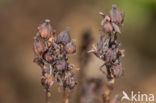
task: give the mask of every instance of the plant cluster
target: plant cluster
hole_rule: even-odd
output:
[[[110,15],[104,15],[101,11],[100,13],[103,17],[103,19],[101,23],[102,27],[103,34],[100,35],[100,40],[98,42],[96,48],[94,45],[93,48],[89,52],[93,53],[99,58],[104,61],[104,64],[100,67],[100,71],[101,69],[104,74],[104,71],[102,69],[103,66],[106,66],[107,72],[107,79],[110,80],[114,78],[120,77],[122,74],[122,70],[123,72],[122,66],[120,62],[120,56],[124,56],[124,50],[120,50],[119,48],[120,44],[117,40],[118,36],[118,32],[119,34],[120,32],[119,26],[121,26],[123,22],[124,18],[123,13],[115,6],[117,5],[113,5],[113,7],[111,11],[110,10]]]
[[[76,46],[74,42],[71,39],[69,32],[69,30],[66,30],[62,32],[56,36],[56,34],[52,27],[51,28],[50,22],[49,20],[45,20],[45,22],[38,27],[36,35],[34,38],[34,62],[38,64],[41,68],[42,72],[41,83],[46,90],[47,93],[50,94],[50,87],[55,83],[53,82],[57,82],[59,88],[60,87],[64,89],[64,91],[67,87],[70,90],[72,90],[75,86],[77,84],[75,80],[75,77],[72,71],[73,67],[74,68],[76,67],[74,65],[69,63],[67,55],[70,54],[72,54],[76,52]]]
[[[63,90],[65,94],[66,89],[69,89],[69,95],[74,88],[77,83],[76,82],[74,73],[72,71],[75,67],[74,65],[68,62],[68,54],[72,54],[76,52],[76,46],[74,41],[72,41],[69,33],[69,29],[62,32],[57,35],[56,34],[55,30],[51,27],[50,22],[50,20],[45,20],[45,22],[38,27],[37,32],[34,38],[34,45],[33,43],[34,51],[34,62],[38,64],[41,68],[42,72],[41,83],[45,89],[46,91],[46,96],[50,95],[50,88],[54,83],[55,81],[58,85],[58,87],[63,89]],[[82,93],[80,99],[80,103],[86,103],[86,97],[87,99],[89,95],[90,96],[88,100],[87,103],[93,103],[97,101],[98,101],[96,97],[97,96],[102,94],[103,103],[117,103],[120,96],[119,95],[115,95],[113,99],[109,99],[114,86],[115,79],[120,77],[123,73],[123,70],[122,65],[120,61],[120,57],[124,56],[124,50],[123,50],[119,48],[121,44],[118,41],[118,37],[121,33],[120,28],[123,25],[124,17],[123,13],[118,9],[116,5],[113,5],[109,15],[105,15],[104,13],[100,12],[100,14],[103,18],[101,24],[103,33],[101,35],[100,33],[100,38],[96,46],[92,46],[94,47],[88,52],[94,54],[104,62],[99,68],[100,70],[104,75],[107,83],[106,86],[107,87],[104,91],[102,80],[100,79],[90,78],[82,87]],[[90,42],[91,44],[92,39],[89,34],[85,34],[83,38],[81,47],[79,60],[81,68],[82,69],[83,67],[83,70],[81,74],[81,79],[84,79],[84,74],[83,72],[87,62],[88,62],[88,58],[85,58],[85,56],[90,57],[88,56],[90,55],[85,52],[89,46]],[[68,99],[65,99],[63,103],[68,103]],[[106,68],[106,70],[103,70],[104,65]],[[96,98],[90,98],[91,97],[95,97]],[[100,92],[102,91],[103,93]]]
[[[119,27],[122,26],[124,20],[124,16],[122,12],[118,9],[116,5],[114,5],[113,4],[112,9],[109,14],[110,15],[105,15],[104,13],[100,12],[100,14],[103,18],[102,22],[101,22],[103,34],[100,35],[100,39],[97,44],[97,46],[93,46],[93,48],[88,52],[93,53],[97,56],[97,57],[104,61],[103,65],[99,68],[106,77],[106,79],[108,83],[107,85],[109,90],[109,93],[104,93],[103,97],[104,103],[109,103],[110,99],[110,97],[109,97],[114,84],[115,78],[116,78],[120,77],[123,73],[123,70],[122,65],[120,61],[120,57],[123,56],[124,56],[124,50],[122,50],[118,47],[120,47],[120,43],[117,41],[118,37],[121,32]],[[104,65],[106,67],[106,71],[103,70]]]

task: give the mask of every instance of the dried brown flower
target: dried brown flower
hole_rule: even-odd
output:
[[[50,24],[50,21],[49,20],[45,20],[45,22],[38,27],[39,32],[42,38],[50,38],[48,37],[52,36],[53,30]]]
[[[70,35],[68,30],[65,31],[60,33],[57,38],[57,42],[60,43],[64,44],[65,45],[71,41]]]
[[[41,40],[35,40],[34,43],[34,50],[35,54],[40,55],[46,51],[46,47],[45,43]]]
[[[101,11],[100,14],[103,18],[102,23],[101,21],[102,29],[104,34],[102,35],[100,35],[100,39],[97,44],[97,46],[92,48],[92,50],[88,51],[94,53],[97,57],[104,61],[104,64],[99,68],[105,76],[108,84],[107,84],[109,92],[105,92],[103,95],[103,99],[104,103],[116,103],[117,101],[117,99],[115,99],[110,102],[110,92],[112,91],[115,79],[116,78],[120,77],[123,73],[123,69],[120,61],[120,57],[123,56],[124,56],[124,50],[120,50],[120,44],[117,40],[118,36],[118,33],[122,33],[120,31],[119,25],[120,27],[123,23],[124,18],[123,13],[115,6],[117,5],[113,5],[113,7],[111,11],[110,10],[110,15],[104,15]],[[104,66],[106,67],[106,73],[102,68]]]
[[[117,24],[117,25],[121,25],[122,24],[124,20],[124,16],[122,12],[118,9],[116,5],[114,5],[113,4],[112,9],[110,12],[111,21]]]
[[[66,52],[69,54],[75,53],[76,51],[76,46],[73,42],[69,42],[71,43],[68,43],[65,47]]]
[[[110,68],[111,70],[112,75],[116,78],[120,77],[122,75],[123,71],[122,65],[120,64],[116,64],[118,65],[114,65]]]
[[[68,30],[66,30],[62,32],[57,36],[55,34],[50,24],[50,20],[46,20],[45,22],[38,27],[38,30],[35,37],[34,38],[34,62],[38,64],[41,67],[42,71],[41,83],[46,90],[46,91],[49,95],[50,89],[50,88],[55,82],[58,83],[59,87],[62,87],[63,89],[64,90],[68,88],[70,90],[72,90],[75,86],[77,84],[75,80],[75,77],[72,71],[73,67],[74,68],[76,67],[74,65],[69,63],[68,60],[67,54],[72,54],[76,52],[76,47],[75,43],[71,41],[70,35]]]
[[[119,45],[120,46],[116,39],[117,39],[117,33],[120,33],[120,29],[119,28],[117,24],[116,26],[116,22],[118,25],[119,23],[121,24],[123,20],[123,14],[117,9],[115,5],[113,5],[113,9],[111,10],[110,17],[106,15],[107,16],[102,16],[105,18],[102,20],[102,24],[103,32],[110,35],[108,36],[100,35],[100,39],[97,44],[97,47],[95,47],[89,52],[93,52],[96,56],[104,61],[104,65],[106,66],[108,72],[111,72],[106,74],[110,76],[106,76],[111,78],[118,77],[122,75],[122,67],[120,62],[120,58],[121,54],[123,56],[124,51],[119,49]]]

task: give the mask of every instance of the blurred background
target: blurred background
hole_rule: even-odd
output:
[[[102,18],[97,14],[101,11],[105,13],[105,14],[110,12],[108,11],[112,8],[112,4],[117,4],[118,8],[124,12],[125,16],[124,26],[121,28],[122,33],[119,38],[122,44],[121,48],[123,48],[126,50],[125,57],[121,59],[124,69],[124,75],[116,81],[115,88],[112,94],[121,93],[123,90],[130,94],[130,91],[134,91],[148,94],[152,93],[156,95],[156,27],[156,0],[0,0],[0,103],[44,103],[44,90],[40,83],[41,72],[40,67],[33,63],[33,39],[38,25],[42,23],[46,19],[50,19],[53,27],[56,31],[58,33],[66,29],[66,27],[70,27],[71,38],[76,39],[77,50],[77,54],[70,56],[70,61],[78,67],[80,68],[80,71],[76,71],[78,82],[79,83],[76,87],[70,99],[71,103],[78,103],[78,99],[81,95],[80,92],[82,83],[82,79],[97,78],[104,78],[103,74],[97,69],[103,62],[97,58],[93,55],[88,56],[80,58],[79,53],[81,53],[82,39],[87,34],[91,37],[91,41],[88,49],[90,49],[92,45],[96,43],[101,32],[99,29],[101,28],[100,25]],[[51,90],[52,92],[52,96],[50,100],[53,103],[61,103],[62,99],[62,93],[59,93],[56,88],[56,84]],[[87,58],[87,62],[83,65],[80,61],[85,59]],[[81,77],[82,73],[86,77]]]

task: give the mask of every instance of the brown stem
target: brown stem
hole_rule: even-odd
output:
[[[70,103],[67,101],[69,101],[67,96],[66,93],[66,89],[64,87],[63,92],[63,103]]]
[[[117,41],[118,35],[116,32],[114,35],[114,42],[116,39]]]
[[[45,92],[45,103],[49,103],[48,98],[48,92]]]

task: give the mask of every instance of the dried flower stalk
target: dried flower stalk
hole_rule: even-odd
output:
[[[116,99],[114,100],[110,101],[110,95],[114,85],[115,79],[116,78],[120,77],[123,73],[123,70],[122,65],[120,61],[120,57],[123,56],[124,56],[124,50],[119,49],[120,45],[120,44],[117,40],[119,35],[121,32],[119,28],[121,26],[122,26],[124,19],[123,13],[115,6],[117,5],[113,5],[109,15],[105,15],[104,13],[100,12],[100,14],[103,18],[102,22],[101,22],[103,34],[100,35],[100,39],[95,47],[94,45],[93,47],[89,52],[89,53],[93,53],[99,58],[104,61],[103,65],[99,68],[101,71],[106,77],[108,90],[107,89],[103,95],[103,102],[106,103],[116,103],[117,100],[115,100],[120,96],[115,96]],[[106,68],[106,73],[103,69],[104,65]]]
[[[41,83],[45,89],[46,91],[46,95],[50,96],[50,88],[54,83],[55,81],[58,85],[58,87],[63,89],[64,93],[64,98],[63,103],[68,103],[68,97],[70,96],[70,92],[74,89],[75,85],[77,84],[75,80],[75,76],[72,71],[75,67],[74,65],[69,63],[67,55],[70,54],[72,54],[76,52],[76,46],[75,44],[71,39],[69,32],[69,30],[66,30],[62,32],[57,36],[56,36],[55,32],[51,26],[50,24],[50,20],[45,20],[45,22],[38,27],[36,35],[34,38],[34,62],[38,64],[41,68],[42,72]],[[70,91],[68,93],[67,95],[66,92],[67,92],[66,90]]]

